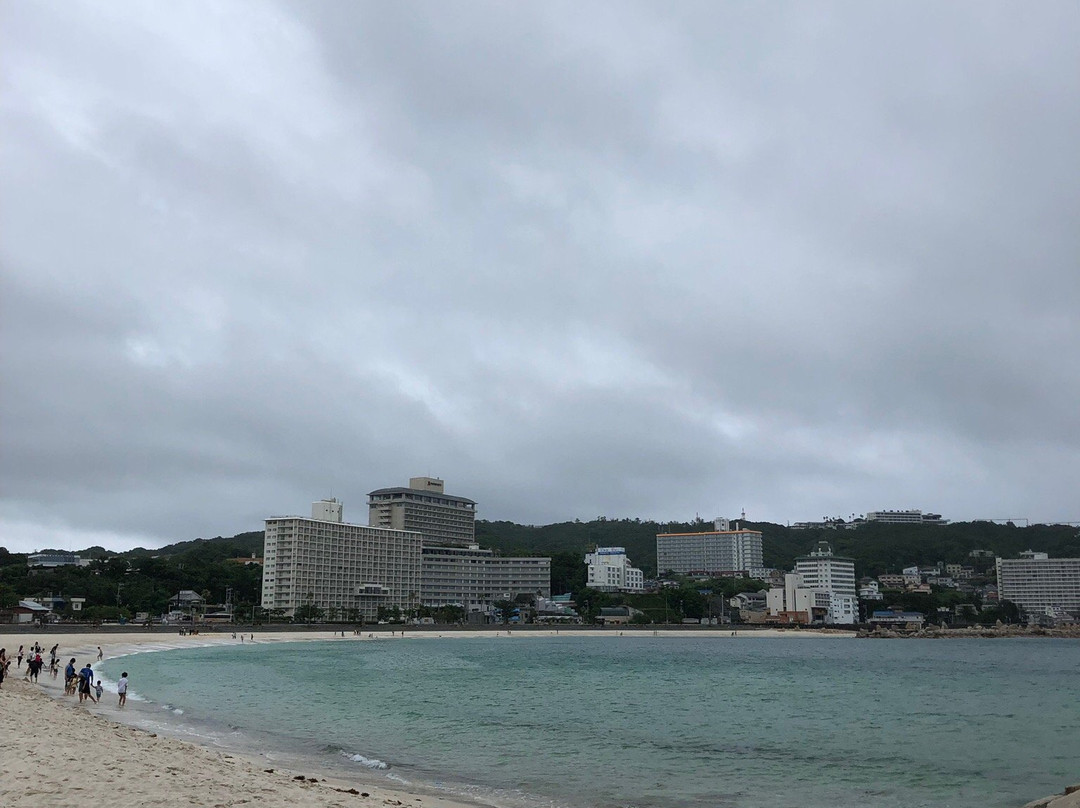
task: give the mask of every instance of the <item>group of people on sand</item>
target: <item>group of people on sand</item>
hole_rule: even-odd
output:
[[[64,691],[65,695],[78,694],[80,704],[90,701],[100,703],[104,688],[100,679],[95,680],[91,663],[87,662],[81,669],[76,670],[76,659],[72,656],[65,668]],[[39,674],[45,664],[41,655],[43,650],[36,642],[28,651],[21,644],[15,657],[17,670],[21,670],[23,659],[28,660],[24,681],[37,682]],[[128,687],[128,674],[125,670],[117,683],[118,707],[125,706]],[[6,648],[0,648],[0,688],[5,678],[10,674],[11,659],[7,655]],[[50,649],[49,667],[54,679],[59,675],[58,643]],[[103,660],[103,651],[99,645],[97,657],[98,661]]]
[[[15,658],[17,671],[22,670],[22,664],[25,657],[27,663],[23,678],[26,681],[38,682],[41,671],[46,664],[42,657],[43,648],[36,643],[27,650],[26,646],[20,645]],[[0,648],[0,687],[5,678],[10,677],[10,666],[12,659],[8,656],[6,648]],[[56,653],[58,645],[54,645],[50,653],[50,670],[55,678],[58,672],[58,664]]]

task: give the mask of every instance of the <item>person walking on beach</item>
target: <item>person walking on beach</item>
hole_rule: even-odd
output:
[[[125,706],[128,687],[128,672],[123,672],[117,684],[118,702],[118,707],[122,708]]]
[[[96,697],[97,702],[100,703],[103,691],[103,685],[100,679],[98,679],[94,686]]]
[[[22,661],[24,656],[24,648],[21,644],[18,649],[17,658],[17,668],[21,668]]]
[[[29,680],[33,682],[37,682],[39,673],[44,664],[40,654],[35,654],[34,658],[28,661],[28,668]]]
[[[94,678],[90,663],[87,663],[79,672],[78,688],[80,704],[88,698],[92,701],[96,701],[91,690],[93,684]]]
[[[97,649],[98,653],[97,658],[98,661],[101,661],[103,658],[103,654],[102,650],[100,646],[98,646]]]
[[[51,648],[50,653],[51,659],[55,661],[58,659],[58,643]]]

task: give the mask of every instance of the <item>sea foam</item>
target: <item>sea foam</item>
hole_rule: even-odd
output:
[[[382,761],[356,753],[351,753],[341,750],[341,754],[348,759],[352,761],[373,769],[387,769],[389,765]]]

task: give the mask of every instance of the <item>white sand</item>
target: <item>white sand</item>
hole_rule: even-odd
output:
[[[13,659],[20,643],[28,648],[36,641],[45,648],[43,657],[48,663],[48,649],[58,642],[62,673],[55,681],[45,667],[37,684],[24,683],[14,661],[0,691],[0,806],[27,799],[74,805],[106,798],[125,806],[217,808],[252,803],[272,808],[317,805],[321,808],[407,806],[411,808],[464,808],[468,801],[417,791],[406,793],[384,786],[347,782],[312,770],[301,773],[320,779],[315,782],[293,780],[300,771],[264,771],[268,764],[150,733],[121,723],[126,712],[116,707],[116,693],[105,692],[100,705],[79,706],[77,696],[62,696],[63,665],[72,657],[96,663],[98,645],[107,658],[130,653],[183,647],[239,644],[229,630],[182,637],[176,634],[136,633],[53,634],[13,626],[0,628],[0,644]],[[530,637],[555,635],[556,631],[513,630],[439,631],[406,630],[405,639],[488,637],[502,641],[527,641]],[[731,629],[689,631],[610,629],[601,631],[559,628],[558,636],[670,636],[731,638]],[[391,640],[386,632],[335,638],[333,631],[256,633],[256,642],[338,641],[343,642]],[[805,636],[851,637],[850,633],[769,630],[739,631],[738,638]],[[351,788],[370,794],[366,797],[337,790]]]

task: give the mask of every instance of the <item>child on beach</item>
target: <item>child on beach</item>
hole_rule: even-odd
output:
[[[128,686],[128,672],[123,672],[117,684],[117,691],[119,698],[118,707],[122,707],[125,705]]]
[[[103,688],[102,681],[101,683],[100,679],[95,683],[94,688],[98,702],[100,702],[102,696]]]

